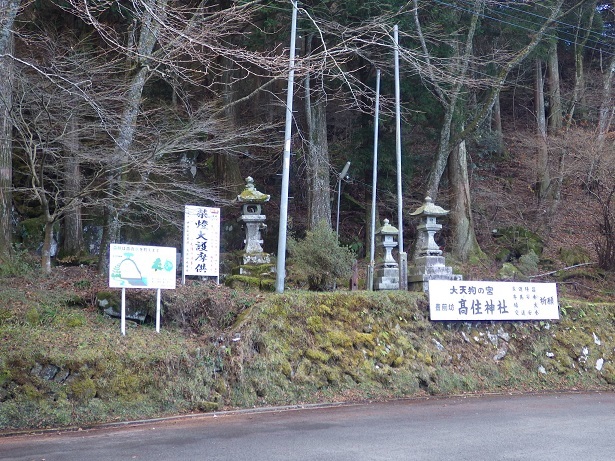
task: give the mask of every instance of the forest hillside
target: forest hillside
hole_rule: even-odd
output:
[[[273,0],[261,2],[96,1],[0,1],[0,430],[88,426],[103,422],[263,406],[469,393],[571,390],[611,390],[615,382],[613,286],[615,282],[613,84],[615,75],[614,6],[612,1],[358,0],[343,2]],[[411,265],[419,221],[412,214],[428,197],[449,213],[437,219],[443,227],[434,237],[449,266],[466,280],[557,282],[560,319],[523,322],[434,322],[429,319],[428,298],[422,291],[367,291],[372,211],[378,228],[386,222],[401,229]],[[197,274],[173,290],[162,290],[162,331],[154,331],[155,295],[151,290],[129,290],[128,301],[144,315],[129,321],[125,337],[111,306],[118,306],[119,290],[108,288],[112,243],[174,247],[181,253],[185,205],[220,208],[220,285]],[[236,278],[246,238],[238,199],[249,177],[267,200],[261,203],[266,226],[259,226],[264,254],[279,259],[280,235],[288,231],[285,291],[273,294],[269,261],[259,266],[256,281]],[[348,289],[355,259],[357,290]]]

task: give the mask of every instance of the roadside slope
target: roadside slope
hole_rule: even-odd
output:
[[[82,426],[113,421],[236,408],[431,395],[491,392],[517,392],[568,389],[612,389],[615,382],[615,311],[612,305],[560,298],[562,319],[552,322],[436,323],[428,320],[427,299],[422,293],[398,292],[346,292],[326,293],[292,292],[253,296],[255,302],[240,313],[231,327],[217,330],[206,324],[198,334],[167,325],[157,335],[150,326],[133,326],[123,338],[116,321],[105,317],[93,308],[76,305],[72,296],[33,291],[23,293],[3,287],[0,292],[0,429]]]

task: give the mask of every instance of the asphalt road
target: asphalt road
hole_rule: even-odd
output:
[[[497,396],[393,401],[393,402],[262,411],[229,413],[75,432],[12,436],[0,438],[0,460],[54,461],[137,460],[231,460],[235,461],[310,460],[449,460],[462,461],[501,460],[580,461],[615,460],[615,393],[566,394]]]

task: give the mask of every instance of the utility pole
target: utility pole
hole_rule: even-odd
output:
[[[293,5],[291,26],[291,30],[288,83],[286,109],[286,117],[283,160],[281,197],[280,206],[280,215],[278,249],[276,265],[276,293],[283,293],[284,289],[285,273],[286,246],[287,232],[288,197],[292,131],[294,74],[295,66],[296,29],[297,17],[297,2],[291,0]]]
[[[404,251],[403,230],[403,206],[402,183],[401,156],[401,120],[400,97],[399,55],[399,49],[398,26],[394,25],[394,39],[395,45],[394,49],[395,69],[395,94],[396,116],[396,151],[397,173],[398,226],[398,240],[399,262],[399,270],[400,274],[399,281],[401,290],[407,290],[408,285],[407,278],[407,255]]]
[[[374,126],[373,166],[372,183],[372,200],[370,238],[370,262],[368,267],[367,284],[367,289],[371,291],[373,290],[374,282],[375,258],[375,226],[376,204],[377,176],[378,154],[379,105],[380,89],[380,77],[381,73],[380,69],[377,69],[376,78],[376,96],[375,103]]]

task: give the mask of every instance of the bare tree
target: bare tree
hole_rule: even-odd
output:
[[[536,133],[536,144],[537,148],[536,163],[537,185],[537,193],[540,200],[546,199],[550,184],[549,159],[549,154],[547,138],[547,126],[545,110],[544,87],[544,82],[542,64],[542,60],[538,58],[535,61],[535,95],[534,99],[535,103]]]
[[[563,128],[563,113],[561,93],[560,82],[559,61],[558,56],[558,41],[555,37],[549,40],[549,47],[547,63],[548,77],[549,107],[550,108],[548,120],[549,130],[554,134],[558,133]]]
[[[407,59],[433,91],[443,106],[445,113],[440,136],[440,142],[427,183],[427,194],[435,198],[439,190],[441,179],[447,165],[451,168],[467,167],[461,157],[450,163],[450,152],[463,153],[465,149],[459,149],[459,143],[466,139],[480,124],[489,113],[511,70],[530,54],[540,41],[555,19],[559,16],[563,0],[557,0],[552,7],[549,15],[539,29],[531,37],[529,42],[518,50],[500,51],[481,57],[474,56],[473,47],[474,34],[485,4],[484,0],[474,0],[470,21],[463,46],[454,43],[449,47],[457,52],[447,60],[436,58],[430,49],[430,43],[440,44],[441,40],[433,38],[428,39],[419,16],[419,0],[414,0],[414,16],[422,53],[422,60]],[[465,230],[473,234],[471,203],[469,193],[462,192],[470,189],[468,185],[453,188],[451,208],[460,214],[452,223],[462,227],[460,233],[453,230],[453,234],[463,240],[453,242],[454,252],[459,259],[465,260],[475,254],[481,254],[475,237],[465,235]],[[487,89],[486,95],[466,121],[463,129],[453,126],[454,114],[460,110],[459,104],[463,100],[463,91]],[[467,71],[471,69],[483,69],[486,62],[498,69],[490,78],[477,79]],[[466,171],[453,176],[461,180],[467,180],[469,176]]]
[[[574,43],[575,73],[575,77],[573,95],[565,117],[566,121],[566,127],[570,128],[574,118],[578,106],[585,106],[584,102],[585,96],[585,80],[584,51],[591,34],[597,8],[597,0],[591,0],[584,3],[577,11],[577,25],[575,29]]]
[[[109,185],[107,206],[105,210],[105,224],[99,264],[101,272],[106,272],[108,244],[121,238],[121,228],[131,207],[131,171],[134,159],[143,148],[137,141],[140,132],[155,131],[150,122],[153,118],[144,104],[143,91],[153,81],[162,81],[173,87],[183,106],[188,107],[195,105],[186,92],[189,87],[199,89],[201,95],[217,100],[215,83],[224,81],[224,77],[245,78],[253,74],[273,78],[283,74],[287,64],[280,52],[257,52],[235,44],[234,38],[242,35],[251,24],[251,18],[259,6],[257,1],[231,5],[223,9],[203,3],[195,6],[164,0],[139,0],[119,5],[120,14],[132,21],[111,21],[99,13],[115,7],[116,3],[112,1],[98,2],[94,7],[83,0],[72,0],[58,5],[81,19],[94,29],[107,46],[107,52],[125,59],[124,103],[117,121],[117,131],[110,134],[115,146],[113,154],[106,160],[116,168],[109,168]],[[159,151],[146,166],[153,169],[152,161],[160,162],[162,158]],[[241,71],[231,74],[227,71],[232,66]],[[233,153],[219,151],[220,159]],[[191,116],[204,113],[188,109]],[[223,109],[221,116],[229,113]]]

